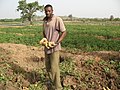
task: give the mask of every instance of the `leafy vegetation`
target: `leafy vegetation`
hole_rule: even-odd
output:
[[[111,51],[111,50],[115,51],[119,51],[120,49],[120,26],[113,26],[91,25],[66,25],[67,33],[68,33],[66,38],[65,39],[62,43],[62,46],[66,48],[70,48],[75,49],[73,48],[79,49],[85,51],[99,51],[104,50]],[[20,43],[28,45],[31,45],[38,46],[38,43],[41,38],[42,40],[42,27],[40,26],[24,26],[26,27],[14,28],[0,28],[0,42],[3,43],[3,42]]]
[[[66,38],[63,43],[63,45],[64,47],[73,48],[81,49],[85,51],[91,51],[106,50],[112,50],[119,51],[120,47],[120,26],[104,26],[98,25],[100,26],[92,25],[67,25],[68,34]]]
[[[32,45],[36,45],[37,46],[40,39],[42,39],[42,35],[41,31],[42,33],[41,28],[28,26],[27,27],[19,28],[1,28],[0,30],[2,34],[0,34],[1,41],[0,42],[3,43],[4,42],[5,43],[9,42],[7,43],[15,43],[19,44],[22,43],[20,44]]]

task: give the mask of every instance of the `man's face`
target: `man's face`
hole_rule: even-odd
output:
[[[51,16],[53,13],[53,11],[51,7],[46,7],[45,10],[46,17],[49,17],[47,18],[51,17]]]

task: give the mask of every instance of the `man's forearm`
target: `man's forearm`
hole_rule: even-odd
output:
[[[66,31],[62,32],[62,34],[60,36],[59,41],[58,39],[57,43],[61,43],[63,39],[64,39],[66,35]]]
[[[45,32],[43,30],[43,37],[46,38]]]

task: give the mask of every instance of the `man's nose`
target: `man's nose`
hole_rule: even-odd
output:
[[[46,14],[49,14],[49,12],[46,12]]]

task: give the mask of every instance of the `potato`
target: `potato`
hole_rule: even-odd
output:
[[[42,38],[44,39],[40,40],[39,44],[43,45],[44,46],[48,49],[52,48],[57,45],[53,42],[48,42],[46,38]]]
[[[48,42],[48,46],[51,48],[52,48],[57,45],[53,42]]]

